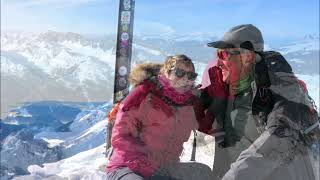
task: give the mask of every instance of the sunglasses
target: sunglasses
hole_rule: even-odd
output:
[[[227,60],[230,56],[235,55],[240,55],[241,53],[240,51],[234,50],[219,50],[221,51],[217,51],[217,55],[219,59],[223,60]]]
[[[175,75],[179,78],[181,78],[185,76],[186,74],[187,76],[188,79],[193,81],[194,80],[197,78],[198,74],[194,72],[188,72],[182,69],[178,68],[174,68],[173,71],[174,69]]]

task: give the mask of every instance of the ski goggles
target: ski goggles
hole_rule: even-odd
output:
[[[241,53],[241,51],[235,50],[218,50],[217,53],[217,57],[222,60],[228,60],[230,56],[235,55],[240,55]]]
[[[186,74],[187,76],[188,79],[193,81],[194,80],[197,78],[198,74],[194,72],[189,72],[179,68],[175,68],[173,69],[175,73],[175,75],[179,78],[181,78],[185,76]]]

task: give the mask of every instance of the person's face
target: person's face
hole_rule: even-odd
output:
[[[217,55],[218,61],[217,65],[222,69],[223,81],[229,84],[235,83],[239,81],[240,78],[244,76],[251,72],[252,67],[254,63],[255,56],[253,52],[246,50],[238,48],[228,48],[226,49],[217,49]]]
[[[194,83],[196,76],[195,72],[193,68],[185,65],[186,64],[181,63],[177,63],[174,68],[170,71],[167,77],[169,79],[170,83],[171,86],[177,90],[177,91],[182,93],[187,91],[190,90]]]

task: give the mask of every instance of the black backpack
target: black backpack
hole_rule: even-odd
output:
[[[303,90],[303,88],[298,79],[294,74],[290,65],[280,53],[273,51],[257,52],[261,56],[261,60],[256,63],[254,72],[255,74],[256,90],[252,105],[252,113],[255,119],[258,130],[263,131],[266,127],[274,125],[273,123],[282,124],[289,128],[297,130],[306,144],[310,145],[320,140],[320,132],[319,119],[314,102],[307,92]],[[272,122],[268,121],[268,116],[273,110],[280,106],[288,111],[290,121],[279,122],[280,120]],[[290,93],[296,93],[289,91],[292,89],[296,90],[297,94],[292,94],[291,97],[298,97],[296,98],[290,99]],[[286,88],[286,86],[290,87],[284,92],[281,88]],[[279,90],[276,88],[279,87]]]

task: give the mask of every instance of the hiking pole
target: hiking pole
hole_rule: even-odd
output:
[[[197,134],[196,130],[193,130],[194,137],[193,142],[192,150],[191,159],[190,161],[196,161],[196,151],[197,143],[196,142]]]
[[[134,16],[135,0],[120,0],[119,4],[118,27],[117,35],[116,56],[115,70],[113,102],[115,106],[119,105],[119,102],[124,99],[129,92],[129,88],[128,77],[130,72],[131,66],[132,49],[133,29]],[[111,142],[112,130],[114,123],[115,118],[109,119],[107,128],[106,147],[106,156],[108,156],[108,150],[111,146]],[[111,150],[109,153],[110,154]]]

